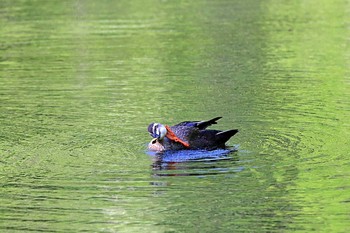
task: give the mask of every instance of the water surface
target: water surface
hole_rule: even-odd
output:
[[[0,14],[0,232],[289,232],[349,232],[350,173],[349,144],[350,133],[349,6],[348,1],[227,1],[97,1],[40,1],[2,1]],[[150,139],[146,129],[148,124],[155,121],[170,125],[186,120],[204,120],[223,115],[216,129],[238,128],[241,132],[228,142],[230,146],[238,146],[238,151],[228,155],[228,159],[208,161],[192,161],[177,163],[159,162],[146,153],[146,146]]]

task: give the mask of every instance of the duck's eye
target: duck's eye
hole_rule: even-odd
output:
[[[152,140],[151,143],[154,144],[155,144],[157,140]]]

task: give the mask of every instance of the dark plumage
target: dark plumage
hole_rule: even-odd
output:
[[[167,150],[195,149],[202,149],[211,150],[221,148],[225,148],[225,143],[233,136],[239,131],[235,129],[225,131],[215,130],[209,130],[206,128],[218,122],[215,122],[223,117],[217,117],[207,121],[185,121],[178,124],[170,127],[170,130],[180,139],[184,142],[189,144],[189,147],[184,146],[184,144],[177,142],[173,140],[168,136],[169,132],[165,129],[166,127],[158,123],[153,123],[149,125],[148,130],[149,132],[154,138],[149,145],[149,149],[158,151]]]

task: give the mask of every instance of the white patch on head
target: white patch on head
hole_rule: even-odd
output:
[[[157,133],[159,136],[159,140],[162,140],[165,136],[167,133],[167,131],[164,125],[160,124],[159,124],[157,128]]]
[[[157,130],[159,123],[154,123],[152,128],[152,132],[155,133],[159,134],[158,133]]]

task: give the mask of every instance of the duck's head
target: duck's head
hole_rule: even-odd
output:
[[[158,139],[158,140],[162,140],[165,136],[167,134],[167,130],[165,126],[159,123],[151,123],[148,127],[148,131],[152,137]]]

